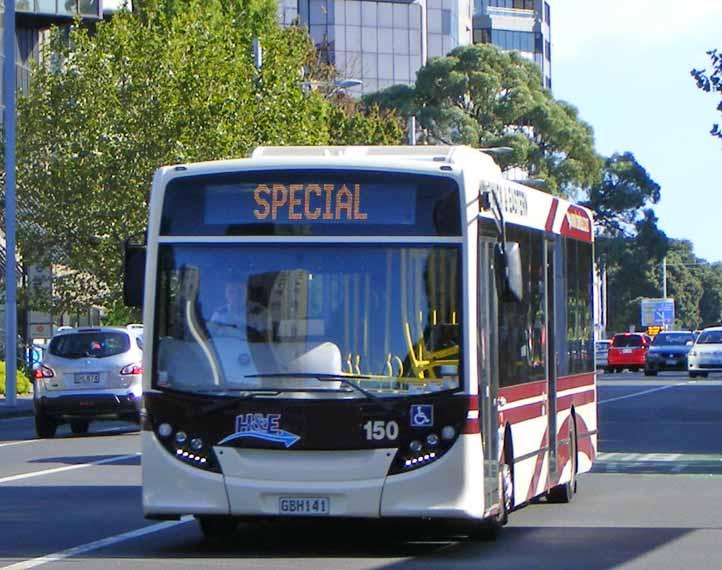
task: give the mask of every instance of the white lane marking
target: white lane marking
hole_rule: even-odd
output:
[[[0,570],[27,570],[45,564],[63,560],[95,550],[103,548],[122,542],[154,533],[188,522],[193,517],[187,516],[178,521],[169,521],[155,524],[142,528],[109,537],[40,557],[27,560],[6,566],[0,568]]]
[[[31,443],[41,441],[43,441],[39,439],[33,439],[29,440],[22,440],[14,441],[10,442],[0,443],[0,448],[2,447],[6,447],[18,445],[27,443]]]
[[[140,452],[127,455],[113,457],[88,463],[84,463],[67,466],[39,471],[31,472],[0,478],[0,484],[11,482],[24,479],[53,474],[66,471],[84,468],[95,465],[101,465],[125,460],[140,456]]]
[[[627,399],[641,396],[660,391],[689,384],[689,382],[682,382],[684,383],[663,386],[646,390],[639,392],[635,392],[635,393],[608,399],[599,401],[598,405]]]

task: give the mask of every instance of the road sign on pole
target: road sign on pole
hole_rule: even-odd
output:
[[[656,326],[668,327],[673,325],[675,320],[675,310],[674,299],[643,299],[641,302],[641,322],[643,327]]]

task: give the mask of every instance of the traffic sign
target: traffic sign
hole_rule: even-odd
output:
[[[643,327],[656,326],[673,326],[675,319],[675,312],[674,299],[643,299],[641,302],[641,319]]]

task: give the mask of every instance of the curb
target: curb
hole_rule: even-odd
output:
[[[9,406],[6,401],[0,402],[0,419],[19,417],[30,417],[34,415],[34,407],[32,397],[28,398],[24,397],[18,397],[15,406]]]

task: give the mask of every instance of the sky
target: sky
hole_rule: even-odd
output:
[[[594,131],[597,151],[603,156],[629,151],[661,187],[661,200],[653,208],[659,220],[658,225],[670,238],[690,240],[697,256],[710,262],[722,262],[722,140],[708,134],[714,123],[722,123],[722,114],[716,110],[721,95],[706,93],[698,89],[689,70],[712,67],[706,51],[715,48],[722,52],[722,0],[549,0],[551,6],[552,64],[553,96],[576,106],[581,119],[591,125]]]

